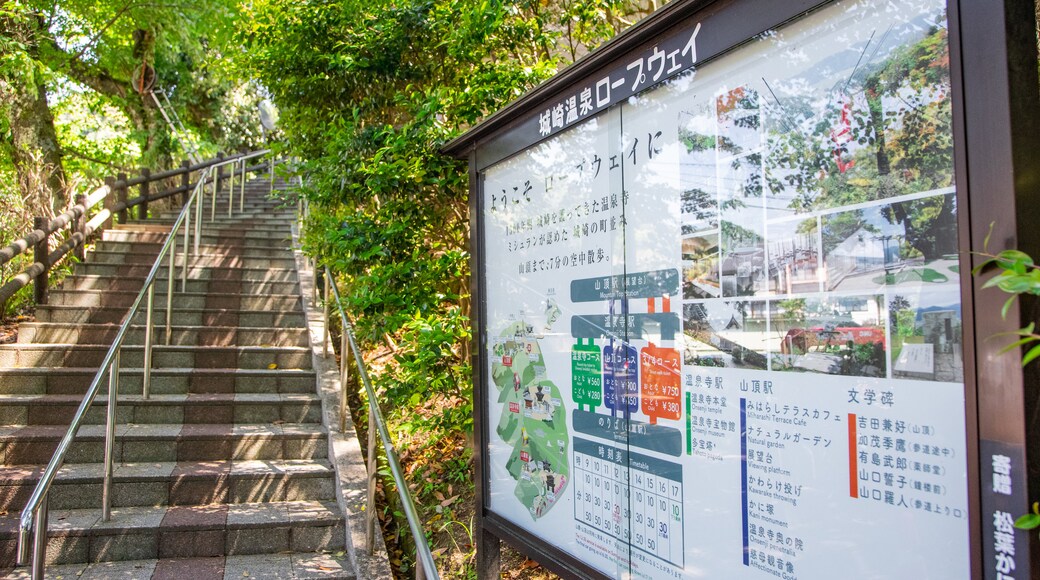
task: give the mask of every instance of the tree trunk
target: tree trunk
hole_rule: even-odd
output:
[[[54,119],[48,105],[46,87],[40,75],[27,72],[0,80],[0,100],[8,116],[10,127],[10,144],[21,191],[33,210],[58,213],[66,204],[66,180],[62,164],[61,151],[54,125]],[[11,18],[0,19],[0,23],[26,46],[31,58],[37,58],[36,31],[30,27],[43,25],[37,17],[28,16],[23,19]]]

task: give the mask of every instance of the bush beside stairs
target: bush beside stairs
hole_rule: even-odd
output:
[[[186,294],[175,287],[171,345],[165,345],[166,267],[161,268],[155,295],[154,357],[150,399],[142,399],[144,307],[135,319],[122,352],[112,519],[100,521],[106,393],[99,394],[50,492],[50,538],[47,551],[48,577],[174,579],[245,578],[355,578],[349,558],[344,556],[345,521],[337,502],[336,473],[328,458],[329,448],[296,265],[291,248],[291,226],[296,213],[268,195],[267,179],[247,182],[245,210],[240,212],[236,195],[232,219],[227,217],[228,193],[218,194],[216,220],[211,224],[207,197],[199,256],[190,261]],[[151,221],[131,221],[106,230],[96,248],[37,310],[36,322],[21,324],[17,344],[0,345],[0,577],[28,577],[28,568],[15,568],[18,517],[103,358],[168,233],[176,214],[166,213]]]

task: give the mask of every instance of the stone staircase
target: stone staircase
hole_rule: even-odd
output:
[[[51,490],[47,577],[84,578],[355,578],[349,559],[344,556],[345,523],[336,499],[336,473],[328,458],[329,446],[296,267],[290,243],[293,212],[267,196],[268,182],[262,179],[246,184],[246,209],[227,219],[227,193],[218,196],[217,219],[210,223],[208,197],[199,256],[190,262],[186,294],[176,281],[170,346],[165,344],[166,267],[157,283],[151,397],[142,399],[144,308],[135,318],[122,352],[112,519],[102,523],[100,511],[106,394],[99,394]],[[89,256],[37,312],[37,322],[21,324],[17,344],[0,346],[0,577],[27,577],[27,569],[14,569],[18,518],[153,263],[175,216],[171,213],[146,222],[132,222],[109,229]]]

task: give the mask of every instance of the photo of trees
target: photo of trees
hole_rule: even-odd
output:
[[[684,321],[687,364],[756,367],[732,352],[765,353],[769,370],[939,381],[962,381],[956,190],[954,180],[950,66],[945,9],[941,3],[922,0],[897,19],[874,2],[848,1],[845,20],[788,38],[782,28],[697,71],[694,88],[677,117],[680,144]]]

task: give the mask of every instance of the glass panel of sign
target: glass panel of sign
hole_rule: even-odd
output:
[[[489,509],[608,575],[653,578],[967,578],[969,574],[965,416],[946,3],[937,0],[835,2],[634,97],[483,172],[487,370]]]

